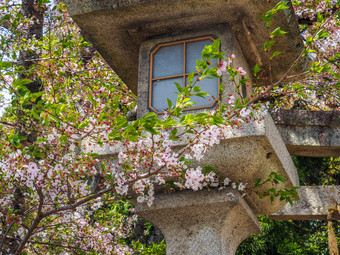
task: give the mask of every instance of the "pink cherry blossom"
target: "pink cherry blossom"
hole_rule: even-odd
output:
[[[192,189],[196,191],[199,189],[202,189],[203,187],[202,183],[204,179],[204,176],[202,172],[201,171],[201,167],[197,167],[196,169],[190,168],[192,169],[187,170],[185,176],[186,181],[185,182],[185,187],[188,188]]]
[[[224,186],[228,186],[230,182],[230,180],[227,176],[224,180],[224,184],[223,182]]]
[[[234,106],[235,102],[235,98],[234,95],[230,95],[227,100],[227,101],[229,105]]]
[[[243,117],[247,117],[250,113],[251,112],[250,109],[244,108],[242,108],[240,112],[240,115]]]
[[[246,187],[245,184],[244,184],[241,182],[238,187],[239,192],[240,191],[243,191],[245,188]]]
[[[222,60],[219,65],[217,71],[217,75],[222,76],[222,72],[226,71],[227,66],[227,62],[223,60]]]
[[[246,73],[246,71],[241,67],[237,67],[236,69],[236,73],[237,71],[240,75],[244,76]]]

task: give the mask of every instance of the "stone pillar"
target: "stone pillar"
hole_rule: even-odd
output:
[[[167,255],[224,255],[235,254],[236,249],[243,240],[253,234],[260,233],[261,229],[257,219],[247,204],[238,192],[230,188],[226,188],[221,190],[182,191],[169,194],[157,194],[153,205],[149,207],[145,204],[137,203],[136,208],[137,214],[149,221],[155,226],[160,229],[165,237],[167,248]]]

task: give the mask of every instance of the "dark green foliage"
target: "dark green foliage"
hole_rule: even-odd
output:
[[[331,157],[327,158],[321,158],[299,157],[294,157],[293,160],[297,168],[300,181],[300,185],[306,186],[311,185],[340,185],[340,158],[335,158]]]
[[[262,229],[262,233],[250,237],[241,243],[236,253],[238,255],[246,255],[250,254],[263,255],[272,255],[276,254],[289,255],[324,255],[329,254],[328,247],[328,238],[327,221],[279,221],[269,220],[267,216],[258,217]],[[340,224],[336,222],[333,224],[335,233],[338,238],[340,237]]]
[[[156,255],[154,254],[161,255],[165,255],[166,253],[166,247],[165,240],[164,240],[159,243],[156,243],[152,242],[152,245],[148,246],[139,242],[135,243],[134,246],[134,250],[139,253],[137,253],[135,254],[148,255]]]
[[[238,255],[246,255],[251,254],[262,255],[272,255],[276,254],[291,255],[325,255],[329,254],[328,247],[328,234],[327,221],[287,221],[269,220],[267,216],[258,217],[262,229],[262,233],[258,235],[253,235],[241,243],[236,253]],[[298,157],[294,157],[293,160],[297,168],[300,180],[300,185],[340,185],[340,158],[320,158]],[[334,221],[333,226],[339,244],[340,236],[340,223]]]

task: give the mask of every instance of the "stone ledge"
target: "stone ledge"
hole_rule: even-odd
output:
[[[304,186],[297,190],[300,200],[294,202],[292,207],[289,203],[281,210],[269,216],[270,219],[277,220],[327,220],[327,212],[328,208],[332,207],[336,207],[340,200],[340,186]],[[340,214],[334,214],[334,220],[340,220]]]
[[[308,125],[309,126],[317,126],[336,127],[340,127],[340,111],[313,111],[294,109],[284,110],[286,109],[281,109],[276,112],[271,112],[271,115],[276,125],[304,126]]]
[[[320,157],[340,156],[340,111],[319,111],[293,110],[284,110],[282,109],[277,112],[272,112],[271,114],[278,129],[290,154],[299,156]]]

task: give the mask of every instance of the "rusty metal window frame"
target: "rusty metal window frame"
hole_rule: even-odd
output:
[[[150,56],[150,63],[149,96],[149,108],[153,111],[158,114],[164,113],[164,111],[158,112],[152,105],[152,95],[153,83],[154,81],[170,79],[175,78],[183,77],[183,81],[182,86],[185,87],[186,81],[186,77],[191,73],[186,73],[186,44],[192,42],[201,41],[209,39],[213,41],[216,39],[211,36],[204,36],[204,37],[182,40],[174,42],[158,44],[156,48],[151,51]],[[153,78],[153,57],[156,52],[162,47],[170,46],[174,45],[178,45],[179,44],[183,44],[183,73],[181,74],[176,75]],[[205,106],[201,106],[186,108],[183,110],[191,110],[209,108],[214,106],[215,102],[214,100],[210,105]],[[219,92],[220,78],[219,80],[218,78],[217,84],[218,88],[217,88]],[[218,96],[217,100],[219,100],[220,96],[218,92]],[[194,74],[196,75],[199,73],[195,72]],[[217,63],[219,63],[219,60],[217,60]]]

